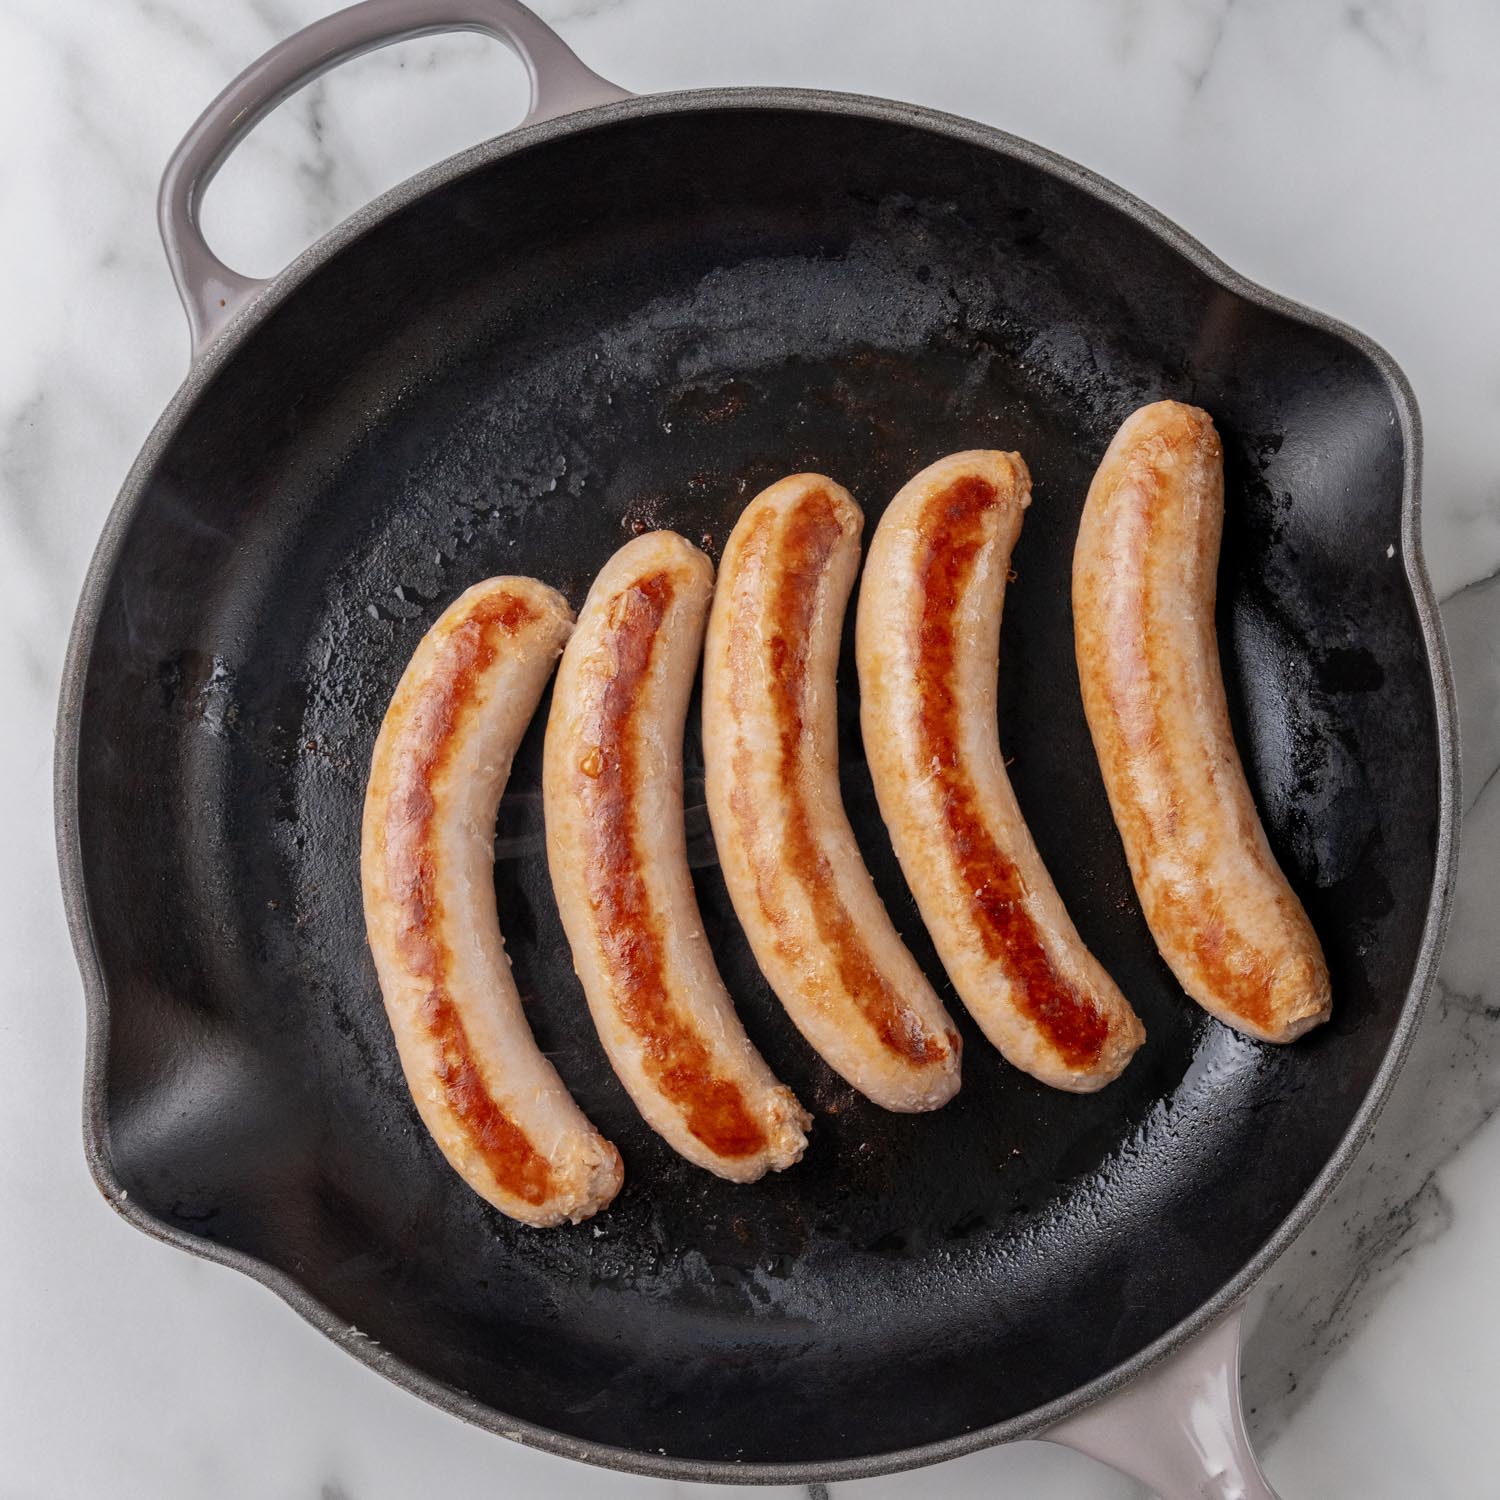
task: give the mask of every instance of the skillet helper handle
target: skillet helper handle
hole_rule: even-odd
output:
[[[278,104],[335,66],[370,51],[422,35],[473,30],[501,40],[519,56],[529,76],[530,100],[525,125],[632,96],[590,70],[554,32],[517,0],[365,0],[315,22],[269,50],[229,84],[194,123],[168,162],[158,196],[158,220],[169,266],[190,325],[193,361],[198,360],[230,319],[269,283],[234,272],[209,249],[200,228],[199,211],[204,191],[233,148]]]
[[[1260,1470],[1246,1435],[1240,1391],[1241,1307],[1223,1321],[1201,1334],[1122,1389],[1049,1429],[1043,1438],[1087,1454],[1147,1485],[1163,1500],[1279,1500]]]

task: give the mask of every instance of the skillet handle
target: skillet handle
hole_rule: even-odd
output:
[[[209,249],[200,229],[199,209],[204,191],[233,148],[278,104],[330,69],[363,53],[418,36],[454,31],[476,31],[503,41],[522,59],[530,82],[530,102],[524,125],[632,96],[587,68],[559,36],[517,0],[364,0],[315,22],[269,50],[229,84],[194,123],[168,162],[158,196],[158,220],[169,266],[190,325],[193,360],[197,360],[232,317],[270,283],[234,272]]]
[[[1240,1391],[1241,1307],[1112,1395],[1049,1429],[1042,1437],[1087,1454],[1147,1485],[1163,1500],[1278,1500],[1260,1469],[1246,1435]]]

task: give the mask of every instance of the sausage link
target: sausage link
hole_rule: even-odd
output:
[[[1222,448],[1210,417],[1197,408],[1165,400],[1129,416],[1109,447],[1089,490],[1074,557],[1073,590],[1076,648],[1084,705],[1111,804],[1139,898],[1158,948],[1187,993],[1214,1016],[1253,1038],[1289,1042],[1329,1017],[1331,1000],[1328,970],[1312,925],[1271,852],[1233,741],[1215,634],[1216,577],[1224,508]]]
[[[682,741],[713,582],[712,563],[681,536],[665,531],[639,536],[616,553],[594,582],[559,670],[545,746],[544,794],[548,858],[562,919],[595,1024],[613,1066],[646,1121],[683,1157],[725,1178],[746,1183],[800,1160],[810,1120],[790,1090],[779,1084],[745,1033],[713,961],[689,874],[684,827]]]
[[[1081,941],[1035,847],[1004,768],[997,731],[997,691],[1001,614],[1010,559],[1030,498],[1030,475],[1018,454],[977,450],[951,455],[920,472],[893,498],[872,539],[860,593],[856,637],[864,743],[879,803],[905,876],[951,980],[972,1017],[1010,1062],[1048,1085],[1073,1092],[1092,1092],[1116,1078],[1145,1037],[1140,1022],[1109,976]]]
[[[506,1215],[537,1227],[584,1219],[612,1201],[623,1180],[619,1153],[586,1119],[531,1035],[505,952],[497,915],[493,873],[496,814],[515,752],[573,624],[562,596],[531,578],[495,578],[468,589],[423,638],[397,687],[376,742],[362,820],[362,884],[368,936],[404,1073],[419,1113],[442,1153],[467,1184]]]
[[[954,1095],[960,1083],[960,1040],[951,1019],[896,932],[863,862],[843,807],[838,780],[836,672],[844,614],[858,565],[863,517],[847,491],[823,476],[803,474],[781,480],[752,500],[727,541],[705,646],[703,733],[709,813],[729,894],[763,972],[807,1041],[849,1083],[885,1109],[910,1112],[937,1108]]]

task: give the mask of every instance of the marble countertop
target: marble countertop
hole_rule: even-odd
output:
[[[1464,852],[1455,918],[1435,997],[1393,1101],[1350,1175],[1256,1294],[1244,1364],[1251,1419],[1270,1477],[1290,1500],[1491,1494],[1500,1464],[1500,1301],[1491,1267],[1500,1224],[1500,1132],[1489,1121],[1500,1100],[1500,423],[1500,208],[1499,9],[1476,0],[1372,0],[1297,6],[1254,0],[929,0],[919,7],[887,0],[540,0],[536,7],[599,72],[639,92],[712,84],[806,84],[909,99],[994,123],[1074,157],[1143,196],[1256,281],[1348,320],[1389,348],[1416,386],[1427,431],[1424,538],[1453,653],[1464,724]],[[167,154],[204,103],[250,58],[327,8],[320,0],[0,0],[3,266],[9,293],[0,352],[0,542],[7,564],[0,769],[11,839],[0,918],[11,976],[0,1015],[0,1185],[0,1496],[390,1500],[445,1489],[475,1496],[616,1495],[658,1500],[694,1487],[603,1474],[503,1443],[405,1395],[337,1350],[258,1284],[151,1242],[107,1210],[84,1169],[78,1122],[84,1011],[56,888],[50,813],[51,727],[67,622],[100,524],[136,450],[185,371],[188,339],[156,238],[153,196]],[[253,134],[209,194],[204,220],[213,245],[237,268],[265,275],[380,189],[519,118],[521,67],[498,46],[470,37],[422,41],[364,59],[308,90]],[[1085,1457],[1028,1443],[921,1473],[832,1487],[843,1500],[1013,1494],[1105,1500],[1138,1492]]]

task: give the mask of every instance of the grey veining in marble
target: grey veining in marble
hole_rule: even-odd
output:
[[[1500,1466],[1500,1299],[1491,1290],[1500,1158],[1500,712],[1500,289],[1492,269],[1500,233],[1500,9],[1484,0],[1357,0],[1301,6],[1258,0],[931,0],[919,7],[892,0],[544,0],[537,7],[600,72],[637,91],[722,83],[800,83],[909,98],[1005,126],[1088,163],[1158,205],[1246,274],[1361,326],[1393,351],[1417,387],[1427,436],[1425,537],[1450,636],[1464,722],[1466,821],[1458,899],[1441,984],[1393,1101],[1352,1172],[1258,1294],[1245,1378],[1269,1473],[1288,1500],[1488,1495]],[[187,340],[154,233],[155,182],[170,150],[200,108],[256,53],[329,7],[315,0],[0,0],[4,337],[0,342],[0,543],[6,565],[0,766],[8,841],[0,915],[10,980],[0,1015],[0,1191],[0,1496],[394,1500],[446,1485],[477,1496],[628,1495],[655,1500],[693,1488],[586,1472],[472,1430],[396,1391],[322,1340],[259,1286],[151,1243],[111,1215],[88,1182],[79,1145],[82,1010],[52,873],[49,736],[63,642],[92,541],[129,462],[184,370]],[[239,270],[266,275],[361,202],[426,164],[512,124],[522,112],[521,66],[498,44],[462,36],[419,41],[358,61],[305,92],[256,130],[207,196],[209,238]],[[1036,1444],[962,1460],[940,1471],[832,1487],[841,1500],[1012,1494],[1122,1500],[1133,1487],[1074,1454]]]

